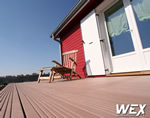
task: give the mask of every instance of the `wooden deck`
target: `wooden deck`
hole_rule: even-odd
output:
[[[50,84],[46,81],[41,81],[41,83],[34,82],[30,82],[14,84],[10,84],[0,92],[0,118],[58,118],[72,118],[70,117],[77,118],[119,118],[116,114],[116,104],[147,104],[147,107],[145,109],[145,118],[150,118],[150,76],[130,76],[126,77],[111,77],[95,78],[81,79],[69,81],[65,80],[57,80]]]

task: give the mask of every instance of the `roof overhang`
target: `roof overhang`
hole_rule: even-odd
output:
[[[74,19],[77,14],[87,5],[87,2],[88,4],[90,0],[79,0],[75,6],[73,8],[63,20],[58,26],[52,33],[50,36],[52,38],[58,42],[60,42],[60,41],[56,39],[59,38],[58,36],[61,31],[73,20],[71,19]]]

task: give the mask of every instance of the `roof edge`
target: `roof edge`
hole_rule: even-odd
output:
[[[82,9],[90,0],[79,0],[77,3],[68,14],[57,27],[51,34],[50,37],[57,41],[56,39],[57,35],[61,32],[70,21],[79,13]]]

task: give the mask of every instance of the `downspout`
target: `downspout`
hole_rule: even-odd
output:
[[[62,59],[62,43],[60,41],[59,47],[60,59],[61,64],[63,64]]]
[[[53,34],[51,36],[53,40],[57,41],[59,44],[59,49],[60,59],[61,64],[62,62],[62,42],[56,38],[55,37]]]
[[[60,42],[60,61],[62,65],[63,63],[63,61],[62,52],[63,54],[62,49],[62,42]]]

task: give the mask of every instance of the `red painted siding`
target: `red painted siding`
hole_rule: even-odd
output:
[[[76,25],[74,25],[71,29],[67,29],[69,30],[66,34],[61,37],[62,45],[62,53],[67,52],[73,50],[78,50],[77,57],[77,69],[76,69],[78,73],[79,73],[82,78],[88,77],[86,75],[85,61],[84,56],[84,54],[82,40],[80,25],[80,23],[76,23]]]

